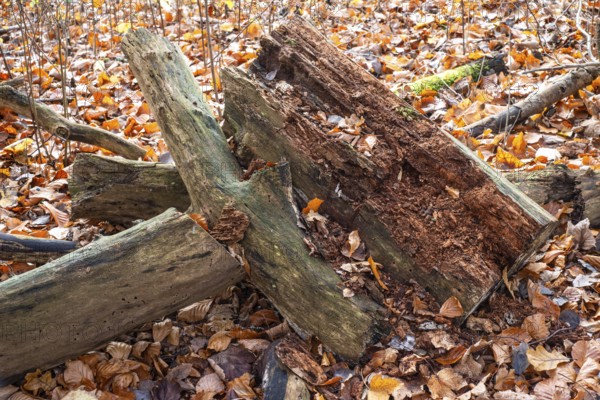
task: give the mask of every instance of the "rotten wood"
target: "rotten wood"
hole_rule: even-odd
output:
[[[129,225],[135,220],[151,218],[172,207],[184,212],[190,205],[189,195],[174,165],[137,161],[87,154],[78,154],[73,165],[73,171],[69,180],[69,189],[72,199],[72,218],[87,218],[95,220],[106,220],[116,224]]]
[[[490,116],[467,126],[461,129],[473,136],[481,136],[488,128],[493,133],[504,131],[509,131],[516,125],[524,121],[531,116],[542,112],[548,107],[554,104],[560,100],[578,92],[579,90],[592,83],[592,81],[600,75],[600,67],[596,66],[575,69],[566,74],[548,82],[538,90],[529,95],[527,98],[512,105],[507,106],[505,110],[495,115]]]
[[[37,238],[21,235],[15,235],[4,233],[0,233],[0,260],[5,260],[26,262],[35,263],[43,263],[59,257],[76,249],[77,245],[75,242],[60,240],[56,240]]]
[[[291,177],[288,163],[284,163],[256,173],[249,180],[241,181],[242,171],[229,149],[226,139],[205,101],[201,90],[188,67],[188,63],[178,47],[144,29],[129,32],[124,39],[122,48],[159,125],[190,195],[193,213],[203,213],[211,227],[215,225],[226,205],[248,216],[250,223],[241,243],[250,268],[250,279],[273,303],[294,329],[304,335],[315,335],[328,347],[340,355],[351,358],[360,357],[370,343],[375,342],[383,332],[382,308],[363,296],[343,298],[340,278],[323,260],[310,256],[297,225],[297,215],[291,200]]]
[[[80,124],[69,120],[60,115],[45,105],[34,101],[31,104],[27,95],[16,90],[12,86],[6,85],[0,85],[0,107],[5,107],[11,109],[17,113],[32,118],[32,104],[35,119],[38,124],[49,132],[65,140],[73,140],[97,146],[113,152],[129,159],[137,159],[144,156],[147,151],[127,140],[100,128]]]
[[[217,242],[189,217],[174,210],[169,210],[154,218],[113,236],[105,237],[39,268],[0,283],[0,381],[0,386],[6,385],[32,368],[50,368],[70,358],[92,350],[152,319],[160,318],[198,300],[216,295],[243,278],[244,272],[235,259]]]
[[[262,50],[251,68],[251,76],[238,69],[226,69],[221,73],[225,91],[225,133],[233,137],[238,158],[247,166],[254,157],[273,162],[284,158],[290,162],[294,186],[302,191],[308,199],[317,197],[324,200],[323,210],[347,228],[358,230],[375,261],[382,263],[386,272],[399,279],[414,279],[425,287],[441,302],[454,295],[460,300],[468,316],[499,284],[504,267],[514,273],[546,239],[557,224],[556,220],[462,145],[416,113],[375,78],[346,57],[307,22],[298,17],[261,40]],[[369,156],[360,152],[339,135],[319,116],[319,112],[332,116],[364,118],[361,133],[374,135],[377,141]]]

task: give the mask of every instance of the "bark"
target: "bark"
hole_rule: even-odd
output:
[[[416,94],[419,95],[425,90],[431,90],[438,91],[453,84],[460,79],[470,76],[474,81],[478,81],[483,76],[493,74],[497,74],[501,72],[508,72],[505,64],[503,60],[503,53],[492,58],[485,57],[477,61],[437,74],[421,78],[416,81],[409,84],[409,88]]]
[[[133,221],[139,219],[149,219],[172,207],[184,212],[190,205],[189,195],[174,165],[136,161],[86,154],[78,154],[73,166],[73,172],[69,181],[69,189],[72,199],[72,218],[87,218],[95,220],[107,220],[113,223],[128,225]]]
[[[531,116],[542,112],[547,108],[560,100],[578,92],[579,90],[592,83],[593,80],[600,75],[600,67],[588,67],[570,71],[569,73],[547,83],[541,88],[531,94],[525,99],[514,104],[506,108],[506,110],[498,114],[487,117],[463,128],[461,128],[473,136],[480,136],[485,130],[489,129],[494,133],[511,129],[517,124],[524,121]]]
[[[237,69],[227,69],[221,73],[225,91],[225,132],[232,136],[237,146],[236,154],[247,165],[254,158],[275,161],[285,158],[291,165],[294,185],[310,199],[316,197],[325,200],[322,209],[348,229],[357,229],[374,260],[383,264],[386,272],[399,279],[413,279],[423,285],[441,302],[454,295],[460,300],[468,316],[494,289],[501,279],[502,270],[508,266],[510,273],[516,271],[545,240],[556,225],[556,220],[462,145],[413,112],[410,107],[364,70],[348,59],[313,28],[299,18],[281,27],[262,40],[262,49],[251,69],[252,77]],[[354,114],[365,119],[361,131],[376,136],[377,142],[369,157],[335,135],[326,133],[333,128],[319,118],[318,111],[347,118]]]
[[[102,129],[73,122],[56,113],[50,108],[38,102],[33,102],[33,107],[35,115],[35,119],[38,124],[49,132],[65,140],[73,140],[97,146],[113,152],[118,155],[131,159],[136,159],[144,156],[146,151],[133,143]],[[19,114],[32,118],[32,113],[30,102],[27,96],[8,85],[0,85],[0,107],[6,107]]]
[[[16,78],[15,78],[0,82],[0,86],[4,86],[4,85],[13,87],[17,87],[25,83],[24,77],[18,77]]]
[[[173,210],[169,210],[159,216],[113,236],[103,238],[37,269],[0,283],[0,376],[0,386],[5,385],[31,368],[48,368],[98,347],[148,321],[173,312],[200,299],[216,295],[243,278],[244,272],[235,259],[217,242],[190,218]]]
[[[20,235],[13,235],[4,233],[0,233],[0,260],[6,260],[27,262],[34,263],[42,263],[59,257],[76,249],[76,243],[68,241],[36,238]]]
[[[592,228],[600,228],[600,172],[596,172],[590,169],[586,170],[572,170],[562,165],[552,165],[543,170],[528,172],[514,172],[506,174],[507,178],[526,194],[539,204],[545,204],[558,201],[574,203],[574,216],[576,220],[588,218]]]
[[[291,178],[287,162],[257,173],[247,181],[240,182],[241,170],[235,158],[230,152],[225,137],[210,111],[181,51],[167,40],[141,29],[129,33],[123,41],[123,50],[159,125],[190,195],[193,211],[203,213],[212,228],[219,218],[222,209],[227,205],[246,215],[250,224],[241,243],[251,270],[250,279],[273,303],[294,328],[301,333],[318,336],[324,344],[342,356],[356,358],[362,355],[367,345],[377,339],[381,333],[381,308],[368,299],[358,296],[348,299],[343,297],[338,276],[324,261],[309,256],[303,237],[297,226],[297,217],[291,201]]]

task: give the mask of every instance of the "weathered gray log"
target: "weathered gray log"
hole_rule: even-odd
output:
[[[508,107],[503,111],[495,115],[490,116],[467,126],[462,129],[473,136],[480,136],[486,129],[490,129],[492,133],[510,130],[517,124],[524,121],[531,116],[543,112],[544,109],[569,96],[588,85],[596,78],[600,75],[600,67],[587,67],[574,70],[556,79],[549,81],[542,87],[528,96],[527,98]]]
[[[308,199],[317,197],[326,201],[321,207],[345,227],[358,230],[374,259],[384,265],[386,272],[399,279],[414,279],[423,285],[441,302],[454,295],[460,300],[468,316],[494,289],[501,279],[502,270],[507,267],[510,273],[516,271],[545,240],[557,224],[555,219],[455,140],[421,117],[370,74],[347,58],[314,28],[298,17],[261,40],[262,50],[251,68],[252,77],[237,69],[226,69],[221,73],[225,89],[225,132],[234,138],[239,159],[246,165],[254,158],[277,162],[283,156],[291,163],[294,186],[304,192]],[[319,117],[319,111],[328,116],[364,118],[360,132],[374,135],[377,140],[368,157],[330,131],[334,127]]]
[[[144,29],[128,33],[123,42],[123,50],[159,125],[190,195],[193,211],[205,215],[211,228],[215,225],[224,206],[229,204],[249,218],[250,224],[241,243],[251,270],[250,279],[272,302],[293,327],[302,334],[316,335],[327,346],[340,355],[353,358],[360,357],[368,344],[381,335],[381,307],[361,295],[345,299],[342,294],[341,281],[333,270],[321,260],[310,256],[297,225],[297,217],[291,199],[291,178],[287,162],[257,173],[249,180],[240,182],[242,171],[228,147],[226,139],[204,100],[203,94],[188,67],[188,63],[178,47]]]
[[[49,132],[65,140],[74,140],[104,148],[124,157],[131,159],[136,159],[145,155],[146,150],[126,140],[103,129],[76,123],[65,118],[54,111],[45,105],[38,102],[33,102],[33,106],[35,114],[35,119],[38,124]],[[0,85],[0,107],[6,107],[20,114],[31,118],[32,114],[31,105],[28,96],[16,90],[12,87],[8,85]]]
[[[169,208],[174,207],[181,211],[185,211],[190,205],[188,193],[174,165],[137,161],[87,154],[78,154],[73,165],[73,172],[69,180],[69,189],[72,199],[72,218],[86,218],[98,220],[105,220],[115,223],[127,225],[135,220],[152,218]]]
[[[0,233],[0,260],[20,261],[34,263],[43,263],[59,257],[76,249],[77,245],[75,242],[60,240],[43,239],[20,235],[13,235],[4,233]]]
[[[0,387],[8,383],[30,369],[51,367],[98,347],[150,320],[161,317],[203,298],[215,295],[242,279],[245,273],[235,259],[217,242],[189,217],[173,210],[169,210],[159,216],[113,236],[103,238],[39,268],[12,278],[0,284]]]
[[[573,202],[577,219],[589,218],[591,227],[600,228],[600,172],[596,172],[590,169],[586,170],[572,170],[563,165],[553,165],[542,170],[527,172],[514,172],[506,173],[505,176],[526,194],[539,204],[547,204],[554,201]]]
[[[72,196],[72,215],[76,218],[88,218],[109,221],[116,224],[130,224],[133,220],[148,219],[171,207],[175,207],[181,211],[186,210],[190,203],[189,196],[175,166],[171,164],[150,163],[88,154],[78,154],[68,186]],[[540,171],[520,171],[503,175],[537,203],[543,205],[553,201],[574,202],[580,212],[573,217],[589,218],[592,228],[600,228],[600,172],[572,170],[560,165],[554,165]]]

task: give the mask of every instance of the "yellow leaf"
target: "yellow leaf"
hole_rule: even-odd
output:
[[[104,2],[104,0],[93,0],[93,7],[97,8],[101,8],[103,6]]]
[[[513,140],[512,145],[513,151],[517,154],[524,154],[526,149],[527,144],[525,140],[524,141],[524,136],[523,132],[520,132]]]
[[[128,32],[131,28],[131,23],[125,22],[121,22],[123,23],[119,23],[116,28],[118,33],[124,34]]]
[[[570,361],[570,359],[565,356],[558,351],[548,352],[542,345],[538,345],[535,350],[531,349],[527,350],[527,356],[529,363],[533,366],[536,371],[547,371],[556,369],[559,364]]]
[[[255,21],[248,25],[248,26],[245,31],[247,37],[252,38],[256,38],[262,35],[262,30],[261,25],[257,22]]]
[[[367,395],[367,400],[388,400],[390,395],[395,391],[405,385],[401,380],[395,378],[389,377],[380,374],[376,374],[371,377],[369,388]]]
[[[449,318],[453,318],[460,317],[463,313],[463,308],[459,300],[454,296],[452,296],[446,300],[440,309],[439,315],[443,317]]]
[[[149,134],[155,133],[159,131],[160,131],[160,127],[159,127],[157,122],[151,122],[143,125],[145,132]]]
[[[226,22],[220,25],[220,29],[225,32],[230,32],[234,30],[235,28],[234,24],[230,22]]]
[[[2,152],[5,154],[11,154],[15,156],[17,156],[27,152],[28,147],[33,143],[33,139],[29,138],[25,138],[15,142],[5,147],[4,148]]]
[[[520,168],[525,164],[521,160],[511,153],[506,151],[499,147],[496,154],[496,162],[504,164],[512,168]]]
[[[308,202],[306,207],[302,210],[303,214],[308,214],[310,210],[316,213],[321,205],[321,204],[325,201],[318,198],[314,198]]]
[[[369,257],[368,260],[371,270],[377,281],[382,288],[387,291],[389,289],[388,288],[382,280],[379,271],[377,267],[377,265],[372,258],[373,257]]]

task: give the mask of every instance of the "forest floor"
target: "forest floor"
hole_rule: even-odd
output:
[[[522,99],[565,70],[525,71],[594,60],[584,32],[593,32],[597,10],[577,9],[577,2],[547,1],[460,2],[456,1],[380,1],[364,0],[313,2],[198,1],[120,2],[105,0],[63,2],[38,0],[24,3],[4,2],[0,14],[0,82],[25,75],[27,92],[41,102],[79,122],[98,125],[147,149],[146,161],[172,162],[168,148],[119,47],[123,36],[131,28],[147,27],[179,44],[218,119],[223,114],[223,97],[217,71],[226,65],[247,68],[259,51],[259,38],[296,13],[310,19],[339,48],[437,124],[452,132],[498,171],[530,171],[561,163],[571,169],[600,170],[600,136],[584,129],[599,117],[600,80],[513,128],[510,133],[472,138],[461,133],[460,128],[504,109],[509,102]],[[288,335],[289,327],[266,298],[248,283],[241,283],[216,298],[202,301],[160,321],[152,321],[98,350],[51,369],[31,372],[16,386],[0,388],[0,399],[250,399],[262,397],[260,358],[273,341],[280,339],[298,350],[293,369],[306,382],[314,399],[462,398],[467,399],[597,399],[600,388],[600,234],[584,222],[569,223],[575,204],[553,202],[544,206],[561,221],[561,227],[519,274],[509,279],[461,328],[451,323],[453,303],[441,305],[414,282],[394,283],[382,269],[382,280],[392,290],[381,299],[391,313],[395,330],[357,363],[340,360],[315,340],[299,341]],[[126,228],[103,221],[70,220],[70,199],[67,181],[76,152],[110,154],[94,146],[60,140],[37,128],[32,121],[0,108],[0,232],[76,241],[81,245]],[[406,86],[416,79],[443,71],[503,52],[509,73],[460,80],[452,85],[416,95]],[[339,243],[339,274],[357,291],[375,279],[367,261],[343,256],[344,246],[361,244],[323,216],[323,220]],[[22,262],[4,262],[0,264],[0,282],[36,267]],[[336,119],[337,126],[354,123]]]

